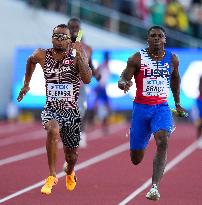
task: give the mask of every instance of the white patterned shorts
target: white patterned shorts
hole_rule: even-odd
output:
[[[60,131],[60,136],[64,146],[68,148],[73,149],[77,148],[79,146],[80,136],[80,122],[81,124],[80,115],[78,109],[74,109],[60,110],[50,108],[46,108],[42,111],[41,115],[42,123],[45,129],[45,124],[49,121],[53,119],[54,119],[59,123]]]

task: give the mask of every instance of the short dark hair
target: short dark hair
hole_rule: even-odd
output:
[[[67,25],[68,27],[71,21],[75,21],[79,23],[80,24],[81,23],[80,19],[76,17],[72,17],[72,19],[71,17],[67,23]]]
[[[67,28],[68,30],[68,26],[65,24],[61,24],[57,25],[55,28],[54,26],[53,33],[55,29],[58,28]]]
[[[153,26],[148,29],[147,35],[149,35],[150,31],[153,29],[157,29],[161,30],[164,34],[165,36],[166,34],[166,32],[164,28],[160,26],[156,26],[158,25],[154,26]]]

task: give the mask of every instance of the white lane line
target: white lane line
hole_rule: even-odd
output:
[[[39,129],[29,132],[27,129],[27,131],[23,133],[19,133],[8,137],[9,138],[1,139],[0,140],[0,147],[2,147],[7,146],[12,144],[21,143],[27,141],[33,140],[42,139],[46,137],[46,131],[43,129]],[[90,141],[98,139],[105,136],[104,135],[102,128],[100,128],[88,133],[87,134],[87,140]],[[121,124],[110,125],[109,128],[109,133],[106,135],[110,135],[123,129],[128,125],[125,123],[119,123]]]
[[[103,128],[97,129],[88,134],[87,132],[87,140],[90,141],[98,139],[102,137],[108,137],[108,135],[112,135],[116,132],[118,132],[124,129],[129,125],[125,123],[119,123],[117,124],[109,125],[111,126],[107,129],[109,129],[107,134],[106,135],[103,131]]]
[[[22,153],[22,154],[15,155],[10,157],[6,158],[0,160],[0,166],[4,165],[18,161],[30,158],[36,156],[37,156],[46,152],[46,151],[45,147],[39,147],[41,148],[34,149],[30,151]]]
[[[198,140],[198,148],[201,149],[202,149],[202,135]]]
[[[38,156],[42,154],[46,153],[46,147],[44,146],[36,149],[34,149],[30,151],[26,152],[16,155],[0,160],[0,166],[1,166],[11,163],[18,161],[23,160],[34,157]],[[58,149],[61,149],[63,147],[61,141],[58,145]]]
[[[18,131],[29,128],[30,127],[35,127],[37,126],[33,123],[22,123],[24,124],[20,123],[13,123],[15,124],[10,124],[0,125],[0,134],[2,135],[6,135],[12,133],[16,133],[14,132]]]
[[[26,131],[9,137],[5,139],[0,139],[0,147],[2,147],[13,144],[20,143],[27,141],[33,140],[42,139],[46,137],[46,133],[45,130],[41,129],[40,130],[36,130],[31,132],[28,131],[30,130],[26,130]]]
[[[46,153],[46,149],[44,145],[43,147],[42,147],[26,152],[16,155],[7,158],[1,159],[0,160],[0,166],[4,165],[18,161],[34,157],[38,156],[42,154]],[[102,128],[97,130],[93,131],[92,132],[87,134],[90,138],[89,141],[95,140],[103,136]],[[43,137],[39,135],[45,132],[40,131],[36,131],[26,135],[26,139],[29,140],[30,138],[35,139],[41,138]],[[124,128],[125,126],[126,128],[126,124],[122,124],[124,125],[119,125],[119,128],[113,127],[110,126],[109,133],[110,131],[109,135],[111,135],[118,132]],[[63,147],[61,143],[61,141],[58,146],[59,149]],[[37,137],[36,135],[37,133]]]
[[[168,163],[165,169],[164,174],[166,173],[179,163],[184,159],[194,152],[198,147],[199,149],[199,140],[197,140],[181,152],[181,153]],[[150,186],[152,182],[152,178],[149,178],[148,180],[137,189],[124,199],[117,205],[125,205],[133,199],[143,191]]]
[[[122,144],[101,154],[87,160],[75,166],[75,171],[78,171],[85,168],[90,166],[107,159],[119,154],[129,149],[129,143],[124,143],[126,144]],[[43,185],[44,184],[44,180],[27,187],[16,192],[1,199],[0,198],[0,203],[2,203],[16,197],[34,189],[35,189]],[[61,172],[57,174],[58,178],[64,177],[65,175],[64,171]]]

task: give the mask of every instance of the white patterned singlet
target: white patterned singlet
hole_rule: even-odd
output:
[[[55,60],[52,53],[53,53],[52,49],[48,49],[47,48],[46,53],[44,68],[44,75],[46,83],[46,107],[58,110],[62,110],[70,108],[77,108],[78,104],[77,102],[79,94],[80,82],[80,77],[78,71],[75,69],[74,64],[74,57],[72,54],[71,50],[68,52],[62,60]]]

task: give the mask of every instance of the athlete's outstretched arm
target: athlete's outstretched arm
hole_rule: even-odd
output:
[[[171,90],[173,94],[174,102],[175,100],[175,105],[178,111],[182,112],[185,110],[181,107],[180,102],[180,81],[181,81],[179,73],[179,68],[178,70],[179,65],[179,61],[176,55],[174,53],[172,56],[172,65],[173,69],[172,71],[170,84]]]
[[[82,82],[86,84],[90,83],[92,76],[92,72],[91,68],[90,68],[88,63],[88,59],[87,55],[82,47],[82,46],[79,42],[75,42],[74,47],[75,50],[76,48],[76,67],[78,68],[81,78]]]
[[[41,63],[42,52],[44,52],[43,50],[39,49],[37,49],[30,57],[29,56],[27,60],[26,67],[25,78],[23,87],[22,87],[20,92],[19,93],[17,100],[20,102],[26,94],[30,89],[29,84],[31,80],[32,75],[35,69],[37,63],[38,63],[42,64]]]
[[[122,90],[124,90],[124,92],[127,92],[130,88],[132,85],[132,80],[131,82],[132,77],[136,75],[139,70],[140,66],[140,62],[141,58],[140,53],[137,53],[132,56],[133,57],[128,58],[127,64],[126,68],[123,71],[120,77],[120,80],[118,82],[118,87]]]
[[[176,104],[180,104],[180,77],[178,68],[179,66],[179,62],[177,57],[174,53],[172,56],[172,65],[173,69],[172,71],[170,85],[173,95],[175,103]]]

